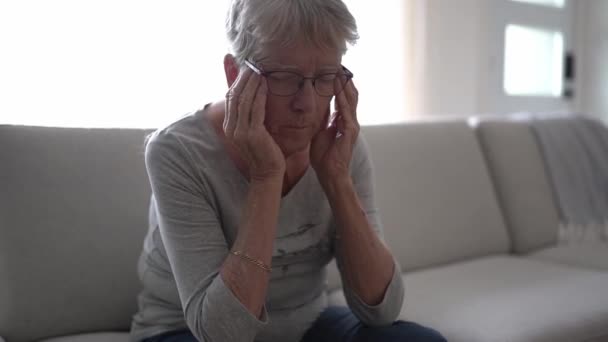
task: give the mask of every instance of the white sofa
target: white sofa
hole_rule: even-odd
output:
[[[483,121],[474,127],[466,119],[363,127],[374,161],[377,199],[385,227],[385,239],[400,262],[407,291],[401,317],[438,329],[452,342],[608,341],[608,248],[605,244],[568,246],[557,245],[558,212],[539,149],[528,123],[503,120]],[[140,288],[135,269],[147,225],[147,209],[150,192],[143,163],[143,139],[148,130],[50,128],[0,125],[0,335],[8,342],[43,341],[66,342],[128,341],[127,333]],[[335,266],[329,265],[328,289],[332,303],[344,303]]]

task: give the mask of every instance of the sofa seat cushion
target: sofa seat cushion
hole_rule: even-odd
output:
[[[57,337],[45,339],[38,342],[129,342],[129,338],[130,336],[128,332],[99,332],[101,333],[80,334],[67,336]]]
[[[596,243],[585,243],[566,245],[559,245],[554,247],[542,249],[542,250],[530,254],[530,257],[546,261],[555,262],[568,265],[595,269],[608,271],[608,244],[598,242]]]
[[[437,329],[451,342],[514,341],[530,342],[545,341],[557,342],[590,341],[608,339],[608,273],[585,269],[579,269],[522,257],[496,256],[404,274],[405,302],[401,312],[400,319],[419,323]],[[345,304],[342,293],[337,291],[330,293],[330,304]]]

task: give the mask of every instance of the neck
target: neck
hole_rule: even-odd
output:
[[[284,177],[283,186],[283,194],[286,194],[299,180],[306,172],[309,166],[309,147],[307,149],[296,153],[286,158],[286,169]]]

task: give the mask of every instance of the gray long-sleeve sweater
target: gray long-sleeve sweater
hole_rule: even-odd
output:
[[[219,275],[220,268],[236,238],[242,210],[248,189],[248,182],[232,162],[207,116],[206,108],[185,116],[154,133],[147,142],[145,154],[146,165],[153,193],[150,206],[149,229],[138,265],[138,273],[143,285],[138,301],[139,310],[132,320],[131,339],[135,341],[171,330],[189,328],[200,341],[230,341],[234,342],[269,341],[298,341],[327,305],[325,265],[334,257],[333,239],[335,226],[330,206],[313,170],[309,167],[304,176],[281,201],[272,257],[272,271],[264,311],[261,320],[251,314],[237,299]],[[345,295],[351,309],[365,324],[378,325],[390,323],[398,317],[403,301],[403,284],[396,264],[395,271],[381,304],[369,307],[353,292],[348,283],[344,284]],[[374,229],[381,235],[382,227],[373,197],[372,168],[365,143],[360,135],[355,147],[351,164],[351,175],[361,202]]]

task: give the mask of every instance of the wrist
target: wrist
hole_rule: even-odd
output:
[[[271,179],[257,180],[251,180],[248,189],[248,200],[253,202],[252,204],[254,208],[260,208],[264,206],[271,206],[268,208],[274,208],[274,205],[279,205],[282,193],[283,181],[276,178]]]
[[[339,194],[343,194],[354,190],[354,185],[351,178],[349,174],[337,177],[332,177],[327,179],[321,180],[321,184],[326,194],[330,199],[335,197],[339,195]]]
[[[248,177],[251,184],[255,183],[258,184],[270,184],[278,182],[282,183],[285,173],[285,169],[284,169],[273,170],[275,171],[253,172],[249,171]]]
[[[280,191],[282,190],[283,182],[283,176],[269,176],[267,177],[252,177],[249,182],[250,188],[261,189],[269,191],[277,190]]]

